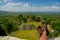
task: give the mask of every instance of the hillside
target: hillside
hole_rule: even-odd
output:
[[[39,35],[38,37],[37,27],[40,26],[41,26],[41,21],[45,21],[47,23],[48,29],[50,33],[49,38],[60,36],[60,12],[10,12],[0,11],[0,26],[5,30],[8,35],[20,38],[31,40],[38,40]],[[52,33],[52,31],[53,31],[53,32]],[[52,36],[51,37],[51,35],[52,35]],[[34,38],[35,37],[37,38]]]

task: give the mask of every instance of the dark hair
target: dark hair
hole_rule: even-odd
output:
[[[38,26],[37,30],[41,29],[41,26]]]
[[[44,21],[40,24],[46,24],[46,25],[48,24]]]
[[[47,37],[50,33],[49,31],[46,26]],[[47,26],[47,23],[45,22],[40,23],[42,24],[46,24]]]

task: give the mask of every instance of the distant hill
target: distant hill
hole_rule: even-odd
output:
[[[41,15],[45,14],[43,15],[48,14],[60,14],[60,12],[12,12],[4,11],[0,11],[0,15],[13,15],[17,14],[28,15],[36,15],[36,14],[38,15],[41,14],[39,15],[43,14]]]

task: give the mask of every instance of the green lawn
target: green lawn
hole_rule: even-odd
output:
[[[23,39],[34,40],[38,40],[39,39],[38,32],[35,30],[21,30],[14,32],[10,35],[12,36]]]

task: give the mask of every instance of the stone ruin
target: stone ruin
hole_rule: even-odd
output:
[[[33,24],[23,24],[19,26],[19,29],[22,30],[34,30],[35,28]]]

